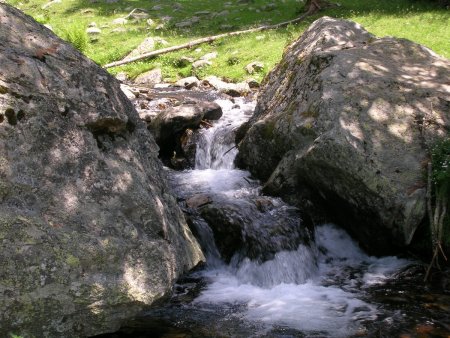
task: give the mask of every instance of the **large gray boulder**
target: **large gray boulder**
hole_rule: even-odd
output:
[[[5,337],[11,333],[27,337],[75,337],[88,336],[116,330],[122,322],[169,294],[176,277],[195,266],[203,256],[166,184],[162,166],[157,158],[158,148],[130,102],[121,91],[117,80],[34,20],[8,5],[0,3],[0,296],[0,336]]]
[[[264,181],[266,192],[279,195],[303,208],[311,206],[330,219],[346,227],[372,252],[384,253],[409,244],[417,227],[423,221],[426,212],[424,170],[429,154],[428,150],[435,140],[449,133],[450,127],[450,62],[422,46],[406,40],[374,37],[356,23],[324,17],[314,22],[306,32],[286,50],[282,60],[264,81],[254,115],[245,127],[248,131],[240,145],[238,162]]]

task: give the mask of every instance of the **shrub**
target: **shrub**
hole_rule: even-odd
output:
[[[88,46],[89,42],[89,38],[83,26],[79,25],[73,25],[63,31],[61,35],[61,39],[62,38],[71,44],[77,49],[81,52],[84,53],[86,50]]]

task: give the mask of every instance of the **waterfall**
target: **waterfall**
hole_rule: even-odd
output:
[[[221,313],[227,309],[234,309],[232,316],[238,316],[235,325],[251,326],[255,336],[270,335],[283,328],[312,337],[346,337],[356,332],[362,322],[373,320],[380,315],[380,309],[365,300],[364,290],[367,286],[383,282],[393,273],[410,262],[393,257],[380,259],[367,256],[343,230],[329,224],[317,227],[309,240],[303,238],[307,232],[302,225],[298,211],[279,199],[262,196],[259,183],[248,172],[234,168],[233,162],[237,152],[234,142],[236,129],[249,118],[254,108],[254,103],[237,98],[234,102],[227,100],[217,100],[225,113],[211,128],[202,130],[196,152],[195,169],[181,172],[171,172],[171,180],[179,199],[187,199],[193,195],[204,194],[211,199],[210,209],[217,212],[223,207],[225,217],[223,222],[228,221],[228,216],[242,220],[242,235],[244,249],[239,250],[226,262],[220,258],[218,240],[214,240],[214,233],[199,215],[193,215],[191,221],[208,259],[207,268],[196,274],[208,281],[201,293],[187,308],[191,313],[210,311]],[[215,318],[219,322],[226,322],[224,318]],[[247,257],[250,252],[255,257]]]

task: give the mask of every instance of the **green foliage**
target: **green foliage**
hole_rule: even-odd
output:
[[[62,30],[61,37],[62,38],[71,44],[82,53],[85,53],[88,47],[89,43],[89,38],[83,26],[79,24],[73,24],[67,28]]]
[[[432,178],[436,188],[436,192],[440,195],[443,194],[447,194],[447,197],[450,193],[450,136],[435,145],[432,150],[432,165],[433,169]]]
[[[433,148],[431,154],[433,172],[432,170],[432,179],[434,187],[434,192],[437,203],[442,202],[440,203],[446,204],[447,212],[443,220],[443,227],[441,235],[441,239],[446,249],[450,252],[450,212],[448,202],[449,204],[450,188],[450,136],[437,143]]]
[[[49,16],[48,12],[44,12],[43,14],[38,14],[33,17],[36,21],[42,24],[48,24],[50,20],[50,16]]]
[[[293,19],[297,16],[302,6],[298,0],[273,1],[275,8],[268,6],[267,0],[253,0],[249,3],[231,0],[225,9],[222,1],[182,0],[170,0],[160,1],[161,10],[149,10],[155,5],[155,1],[141,0],[119,0],[115,2],[76,0],[65,0],[44,10],[41,6],[50,0],[5,0],[34,17],[41,23],[50,24],[59,35],[71,43],[100,65],[120,60],[149,36],[160,36],[172,46],[184,43],[202,37],[264,25],[274,24]],[[250,77],[260,80],[281,58],[284,47],[295,39],[317,18],[325,15],[333,17],[354,20],[376,35],[406,38],[425,45],[443,56],[450,57],[450,30],[448,10],[444,9],[437,4],[438,0],[396,0],[329,0],[341,3],[340,7],[326,9],[300,23],[276,30],[238,36],[199,46],[193,49],[170,53],[171,57],[176,60],[183,56],[188,56],[197,60],[204,54],[215,51],[219,54],[212,66],[193,72],[201,76],[215,75],[239,82]],[[174,62],[168,62],[164,56],[114,68],[108,70],[113,74],[124,70],[131,78],[148,69],[161,67],[164,77],[168,79],[175,79],[193,74],[191,66],[178,68]],[[129,20],[125,25],[116,25],[111,22],[115,19],[126,17],[134,7],[147,10],[155,25],[148,25],[146,20]],[[94,22],[103,30],[96,44],[90,43],[84,31],[90,22]],[[244,68],[247,64],[254,61],[261,61],[265,65],[263,73],[248,75]],[[189,27],[177,28],[176,24],[185,21],[195,16],[200,18],[198,22]],[[174,10],[174,3],[181,5],[180,9]],[[210,11],[208,15],[196,14],[203,11]],[[163,17],[172,17],[167,23]],[[224,11],[228,13],[221,15],[214,15]]]

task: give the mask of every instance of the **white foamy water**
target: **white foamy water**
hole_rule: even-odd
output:
[[[380,283],[411,262],[393,257],[377,258],[366,255],[346,233],[332,225],[324,225],[317,228],[316,235],[316,248],[300,247],[296,252],[279,252],[273,260],[260,264],[246,260],[237,267],[226,266],[205,272],[211,282],[205,291],[195,300],[195,304],[236,304],[245,305],[241,315],[248,320],[266,324],[268,328],[274,326],[284,326],[307,332],[324,335],[328,337],[345,337],[358,330],[358,321],[365,319],[375,319],[378,312],[377,307],[364,301],[364,287],[374,283]],[[353,270],[352,279],[347,276],[348,269]]]
[[[195,168],[199,170],[211,168],[212,169],[230,169],[234,168],[233,162],[238,151],[235,147],[234,136],[235,138],[235,130],[241,125],[248,120],[254,110],[255,102],[246,102],[241,98],[237,98],[234,103],[228,100],[215,100],[222,107],[223,115],[217,122],[215,122],[212,128],[206,129],[201,132],[201,138],[197,144],[197,148],[195,164]]]
[[[193,302],[193,307],[212,306],[236,306],[236,316],[245,320],[263,325],[269,332],[272,327],[286,327],[302,331],[309,337],[346,337],[358,330],[360,320],[377,318],[379,310],[375,305],[368,303],[364,289],[371,285],[382,283],[410,262],[394,257],[377,258],[366,255],[350,237],[346,232],[332,225],[322,225],[315,229],[315,242],[312,246],[300,245],[296,251],[281,251],[275,254],[273,259],[263,262],[253,261],[247,258],[227,265],[219,261],[209,264],[209,268],[201,273],[210,283]],[[210,128],[202,131],[202,136],[197,148],[196,169],[172,174],[176,189],[183,198],[198,193],[218,194],[237,199],[260,195],[260,188],[257,181],[251,179],[248,172],[234,169],[233,161],[237,153],[234,144],[234,130],[249,118],[254,106],[240,101],[237,106],[226,100],[218,101],[224,112],[223,117]],[[274,199],[272,203],[277,206],[283,202]]]

